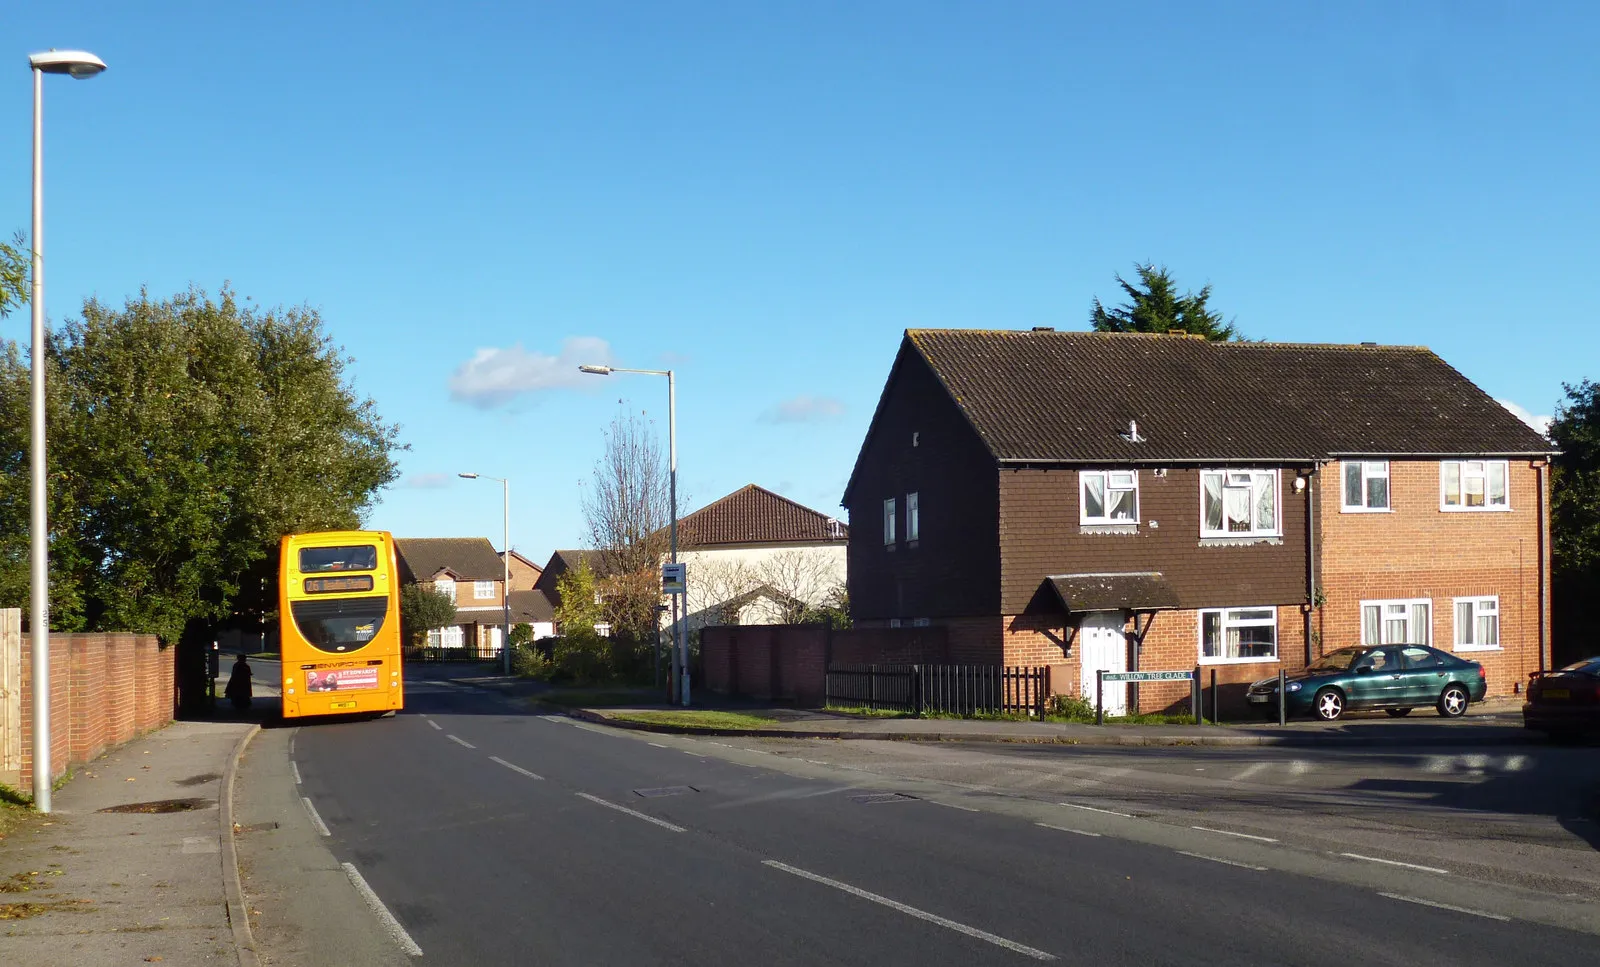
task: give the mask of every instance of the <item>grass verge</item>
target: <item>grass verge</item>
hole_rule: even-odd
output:
[[[914,717],[913,713],[897,710],[880,709],[858,706],[835,706],[829,705],[825,710],[829,712],[864,718],[909,718]]]
[[[610,719],[652,725],[669,725],[710,728],[759,728],[771,725],[774,720],[764,716],[738,712],[691,710],[640,711],[611,714]]]

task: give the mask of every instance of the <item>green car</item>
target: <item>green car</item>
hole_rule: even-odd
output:
[[[1350,710],[1382,709],[1396,717],[1407,715],[1413,708],[1434,706],[1442,717],[1460,717],[1471,702],[1482,702],[1488,686],[1482,665],[1430,647],[1418,645],[1385,645],[1340,648],[1321,657],[1302,671],[1286,678],[1286,708],[1289,716],[1311,713],[1326,721],[1336,720]],[[1246,697],[1252,708],[1268,712],[1277,709],[1278,678],[1252,683]]]

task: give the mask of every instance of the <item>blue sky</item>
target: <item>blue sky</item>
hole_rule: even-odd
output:
[[[499,487],[453,476],[468,470],[512,479],[512,545],[535,559],[582,540],[579,489],[600,454],[602,429],[624,407],[665,422],[664,379],[578,376],[578,361],[678,370],[680,477],[687,510],[753,481],[832,514],[905,327],[1085,328],[1091,298],[1120,302],[1112,275],[1146,259],[1168,265],[1183,286],[1214,285],[1213,303],[1255,339],[1426,344],[1496,397],[1548,415],[1567,381],[1600,377],[1600,332],[1587,317],[1599,255],[1594,169],[1600,16],[1591,5],[971,2],[295,3],[57,2],[10,10],[11,79],[0,99],[0,231],[28,227],[30,90],[24,55],[47,47],[92,49],[110,69],[89,83],[51,77],[45,101],[47,306],[54,320],[74,314],[87,296],[118,303],[147,286],[154,296],[227,283],[262,304],[313,305],[354,360],[352,379],[412,446],[370,521],[403,536],[484,535],[501,542]],[[0,332],[26,341],[26,313],[16,313]]]

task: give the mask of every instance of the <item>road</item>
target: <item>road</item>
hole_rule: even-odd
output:
[[[1324,850],[1229,826],[1146,817],[1084,795],[1029,797],[926,776],[898,776],[835,760],[849,743],[794,743],[805,751],[626,733],[536,713],[473,689],[412,680],[406,712],[392,719],[275,729],[245,771],[283,771],[246,779],[246,799],[303,798],[303,809],[281,812],[280,838],[306,826],[296,861],[272,865],[261,837],[242,846],[268,963],[405,963],[408,949],[441,964],[808,964],[959,965],[1040,961],[1106,964],[1590,964],[1594,937],[1569,928],[1600,929],[1595,903],[1473,877],[1451,868],[1399,861],[1357,840]],[[340,869],[370,888],[368,924],[352,927],[353,894]],[[304,890],[269,886],[295,870],[305,871]],[[272,958],[274,939],[293,947],[294,957]],[[316,938],[337,936],[344,947],[331,954]],[[1147,772],[1176,775],[1179,757]],[[1026,755],[988,747],[960,754]]]

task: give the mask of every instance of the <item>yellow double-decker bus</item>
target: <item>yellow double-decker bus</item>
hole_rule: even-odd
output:
[[[399,577],[394,541],[387,531],[333,531],[290,535],[282,538],[279,594],[283,715],[287,718],[319,715],[378,714],[399,710],[403,704]]]

